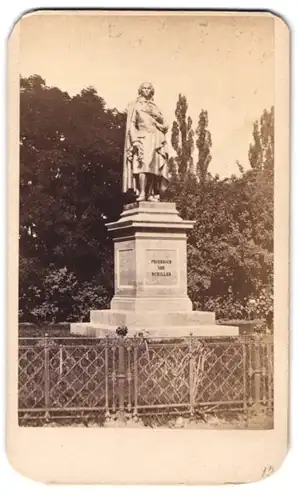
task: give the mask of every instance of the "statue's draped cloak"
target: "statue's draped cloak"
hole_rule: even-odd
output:
[[[124,151],[123,180],[123,192],[127,192],[130,189],[136,190],[135,179],[141,173],[150,173],[160,177],[164,186],[168,183],[168,167],[167,163],[168,157],[168,153],[165,132],[166,125],[159,110],[156,105],[152,100],[148,102],[142,97],[129,104],[127,114]],[[137,155],[133,148],[133,143],[137,141],[141,155]],[[151,112],[159,116],[159,121],[151,116]]]

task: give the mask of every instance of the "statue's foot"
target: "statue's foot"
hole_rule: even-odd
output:
[[[145,194],[141,193],[140,194],[137,198],[136,201],[138,202],[142,201],[146,201],[144,200],[146,199]]]
[[[150,201],[155,202],[160,201],[160,195],[152,195],[148,197],[148,201]]]

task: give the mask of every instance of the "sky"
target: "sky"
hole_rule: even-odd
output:
[[[175,118],[174,113],[179,93],[184,94],[188,102],[188,113],[196,126],[200,109],[207,109],[209,117],[209,126],[212,136],[212,159],[210,171],[224,177],[238,171],[237,161],[248,169],[248,148],[252,138],[253,122],[258,119],[265,108],[269,109],[274,103],[274,19],[270,16],[238,16],[224,15],[220,16],[154,14],[149,16],[137,14],[116,15],[112,13],[105,16],[89,12],[84,15],[77,13],[37,13],[25,16],[20,22],[20,73],[24,78],[36,73],[44,78],[48,86],[56,86],[73,96],[87,86],[94,86],[109,106],[124,110],[128,103],[136,98],[139,85],[143,81],[151,81],[155,88],[155,100],[170,125]]]

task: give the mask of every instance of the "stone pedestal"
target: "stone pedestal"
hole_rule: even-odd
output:
[[[238,336],[238,327],[216,325],[214,313],[193,311],[191,302],[187,294],[187,273],[186,232],[193,227],[194,222],[181,220],[174,203],[139,202],[125,206],[119,220],[106,225],[114,241],[114,260],[115,294],[111,302],[110,309],[90,311],[90,323],[75,323],[71,325],[71,332],[91,336],[115,335],[117,327],[127,326],[129,337],[141,332],[147,333],[149,337],[178,337],[192,334],[203,336]]]

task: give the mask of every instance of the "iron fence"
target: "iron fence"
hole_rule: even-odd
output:
[[[145,339],[141,337],[129,338],[120,337],[103,339],[70,337],[45,337],[23,337],[19,339],[19,412],[20,424],[31,419],[81,418],[86,414],[103,421],[115,415],[122,421],[130,417],[141,417],[145,415],[169,413],[195,415],[201,412],[229,411],[242,413],[246,417],[255,407],[273,413],[273,342],[271,336],[227,338],[202,338],[192,337],[176,339]]]

